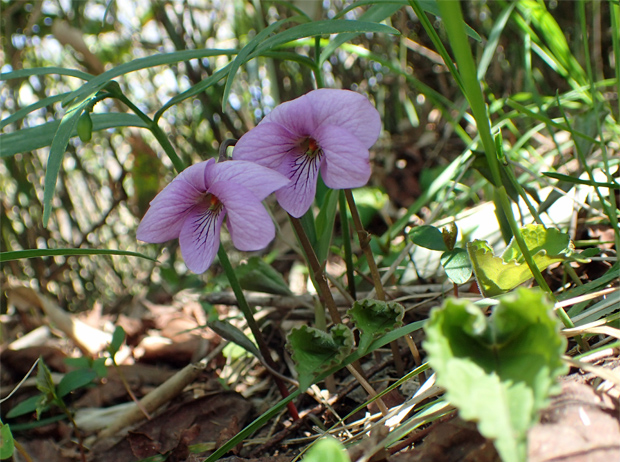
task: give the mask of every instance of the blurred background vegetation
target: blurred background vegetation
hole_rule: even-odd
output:
[[[48,228],[42,225],[43,182],[49,148],[3,158],[0,168],[2,251],[41,248],[91,247],[140,251],[159,258],[161,264],[129,257],[52,257],[12,261],[2,265],[2,279],[29,281],[70,310],[84,311],[99,301],[108,312],[117,312],[132,298],[151,289],[164,298],[181,289],[207,282],[215,289],[220,281],[217,268],[199,277],[188,272],[178,254],[176,241],[159,248],[136,242],[135,230],[150,201],[175,175],[171,164],[150,132],[135,127],[94,132],[91,143],[72,138],[64,158]],[[585,2],[585,16],[579,16],[581,2],[517,2],[490,56],[482,55],[499,19],[510,3],[501,1],[462,1],[466,21],[481,37],[475,49],[479,60],[488,60],[483,86],[492,116],[503,132],[509,158],[525,167],[517,172],[524,186],[540,187],[539,172],[567,165],[575,156],[566,134],[505,105],[508,96],[553,118],[561,116],[555,97],[582,130],[594,136],[601,127],[612,140],[619,132],[609,115],[618,115],[617,86],[604,79],[616,76],[609,2]],[[178,0],[172,1],[130,0],[1,0],[3,72],[46,66],[80,69],[94,75],[135,59],[166,52],[204,48],[237,50],[275,20],[295,16],[299,7],[314,19],[329,19],[341,14],[353,2],[341,1]],[[354,90],[368,95],[382,115],[385,130],[373,151],[372,191],[380,209],[369,229],[382,235],[410,207],[450,163],[476,147],[474,122],[465,112],[467,104],[412,9],[395,2],[387,19],[402,35],[365,34],[352,38],[322,63],[326,86]],[[183,161],[193,163],[215,156],[225,139],[240,137],[276,105],[315,88],[313,73],[299,62],[262,57],[251,61],[238,72],[228,102],[222,110],[223,83],[170,108],[159,122]],[[61,118],[61,94],[77,89],[83,81],[69,76],[45,75],[4,81],[0,87],[1,132],[8,133]],[[207,78],[233,58],[224,55],[132,72],[116,79],[126,96],[150,116],[172,97]],[[435,192],[416,212],[421,217],[446,217],[488,199],[481,174],[463,167],[447,187]],[[315,40],[305,39],[283,47],[314,58]],[[4,121],[22,108],[51,97],[44,106],[18,121]],[[95,105],[94,112],[128,112],[117,100],[108,99]],[[371,6],[363,5],[345,12],[344,19],[359,19]],[[584,49],[580,21],[585,21],[589,47]],[[583,90],[596,81],[596,102]],[[437,30],[443,35],[441,19],[428,15]],[[592,110],[601,102],[611,111]],[[590,60],[592,76],[582,64]],[[550,14],[558,24],[547,23]]]

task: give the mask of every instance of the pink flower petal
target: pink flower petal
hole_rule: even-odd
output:
[[[265,167],[275,169],[282,163],[283,159],[291,149],[294,149],[300,140],[297,136],[292,133],[283,126],[276,123],[263,122],[242,136],[237,142],[233,151],[233,159],[255,162]]]
[[[186,265],[193,272],[199,274],[205,272],[212,263],[219,248],[220,242],[220,230],[225,214],[224,208],[215,212],[212,210],[208,209],[206,205],[201,205],[195,207],[187,216],[183,224],[179,237],[179,241],[182,255]]]
[[[369,180],[371,172],[368,149],[358,138],[343,128],[329,125],[322,125],[315,133],[317,143],[323,151],[325,158],[321,169],[322,177],[326,185],[333,189],[346,189],[364,186]]]
[[[275,237],[275,227],[271,218],[262,204],[249,190],[237,183],[226,181],[219,181],[212,185],[209,191],[221,201],[225,208],[227,216],[227,224],[234,246],[243,251],[255,251],[266,247]]]
[[[301,217],[310,207],[314,199],[319,168],[324,160],[324,156],[318,155],[314,157],[308,156],[299,149],[287,156],[278,169],[278,171],[288,177],[292,182],[277,191],[276,192],[276,198],[281,207],[294,217]]]
[[[279,124],[287,129],[297,138],[301,138],[309,136],[320,124],[321,120],[316,117],[309,95],[315,92],[311,92],[307,94],[295,99],[281,104],[274,108],[261,122],[258,126],[269,122]]]
[[[264,167],[254,162],[238,160],[220,162],[206,169],[206,181],[209,186],[221,181],[227,181],[241,185],[248,190],[260,201],[276,190],[284,186],[289,183],[288,179],[270,168]]]
[[[201,195],[201,191],[187,181],[199,176],[201,168],[195,168],[201,165],[198,164],[187,169],[160,192],[151,203],[149,209],[143,218],[137,230],[137,239],[152,243],[161,243],[173,239],[178,238],[186,216],[192,211]]]
[[[307,108],[311,108],[314,119],[317,125],[322,127],[330,125],[344,128],[359,139],[369,149],[378,139],[381,129],[381,122],[379,113],[365,96],[348,90],[326,89],[318,89],[305,95]]]

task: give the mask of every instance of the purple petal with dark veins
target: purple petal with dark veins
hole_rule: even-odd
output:
[[[255,162],[265,167],[277,170],[286,155],[300,143],[301,139],[283,126],[277,123],[263,122],[242,136],[237,142],[233,151],[233,159]]]
[[[227,224],[232,241],[236,248],[243,251],[253,251],[265,248],[275,237],[275,227],[270,216],[260,201],[247,189],[239,184],[227,181],[219,181],[211,186],[209,192],[215,195],[224,205],[227,215]]]
[[[201,204],[193,209],[187,216],[183,224],[179,237],[179,241],[182,255],[186,265],[193,272],[199,274],[205,272],[212,263],[219,248],[220,240],[220,232],[223,220],[226,213],[224,207],[214,211],[208,208],[206,204]]]
[[[306,155],[301,149],[296,149],[288,155],[278,169],[278,171],[289,178],[291,182],[276,192],[276,198],[281,207],[294,217],[301,217],[310,207],[314,199],[319,168],[325,157],[317,153],[315,156]]]
[[[321,147],[325,157],[321,169],[322,178],[327,186],[333,189],[346,189],[364,186],[369,180],[371,172],[368,150],[361,141],[347,130],[336,126],[324,125],[315,132],[316,140]]]
[[[244,187],[260,201],[276,190],[284,186],[290,182],[287,178],[273,170],[253,162],[238,160],[233,160],[218,163],[206,169],[206,181],[209,186],[221,181],[225,181],[235,183]]]
[[[161,243],[173,239],[178,238],[185,218],[197,204],[204,190],[204,172],[207,162],[202,162],[186,169],[155,197],[140,224],[137,231],[137,239],[152,243]]]

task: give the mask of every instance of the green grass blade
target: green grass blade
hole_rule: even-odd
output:
[[[489,65],[496,51],[500,36],[516,5],[515,3],[511,3],[499,14],[495,20],[495,23],[492,29],[478,66],[478,70],[477,75],[479,80],[482,80],[486,74]]]
[[[404,2],[383,2],[380,4],[375,4],[360,16],[359,20],[361,21],[374,22],[379,23],[392,15],[408,3]],[[318,62],[319,67],[338,47],[352,39],[358,35],[357,33],[347,33],[345,34],[341,34],[330,41],[321,53]],[[361,1],[352,5],[342,13],[336,16],[336,19],[351,9],[360,6]],[[366,4],[377,3],[376,2],[366,2]]]
[[[268,39],[258,46],[254,54],[258,55],[264,51],[271,50],[279,46],[298,39],[309,37],[333,34],[348,33],[362,34],[363,33],[382,33],[398,35],[401,33],[398,30],[386,25],[365,21],[335,20],[324,20],[295,26]]]
[[[191,59],[197,59],[216,56],[237,54],[237,50],[223,49],[200,49],[198,50],[185,50],[171,53],[159,54],[137,59],[120,65],[93,78],[87,83],[67,96],[62,103],[67,104],[72,101],[76,104],[80,102],[103,87],[114,78],[135,71],[152,67],[177,63]]]
[[[107,255],[131,256],[137,257],[153,261],[158,261],[155,259],[147,256],[140,253],[128,251],[107,249],[96,249],[74,248],[72,249],[32,249],[4,252],[0,252],[0,262],[4,262],[22,259],[61,256]]]
[[[155,114],[153,118],[155,124],[169,108],[187,99],[195,96],[204,91],[224,78],[229,72],[232,63],[229,63],[204,80],[172,98],[163,105]]]
[[[70,92],[66,92],[58,95],[47,97],[36,102],[17,111],[10,116],[0,121],[0,129],[16,121],[23,119],[24,117],[38,109],[51,105],[56,102],[61,101]]]
[[[87,81],[93,78],[95,76],[78,70],[58,67],[38,67],[40,68],[23,69],[6,73],[0,73],[0,80],[6,80],[29,77],[39,75],[61,75],[79,78]]]
[[[35,127],[27,128],[18,131],[0,135],[0,157],[8,157],[20,153],[27,152],[50,146],[60,125],[60,121],[53,121]],[[92,114],[91,118],[93,122],[93,131],[129,126],[144,128],[149,128],[141,118],[133,114],[117,113],[110,113],[108,114]],[[70,136],[73,137],[77,136],[77,132],[74,128]]]
[[[232,85],[238,69],[250,59],[250,55],[257,47],[263,41],[272,33],[287,23],[292,21],[296,18],[286,18],[273,23],[261,31],[241,49],[235,58],[231,63],[227,77],[222,98],[222,110],[226,110],[226,105],[228,101]]]

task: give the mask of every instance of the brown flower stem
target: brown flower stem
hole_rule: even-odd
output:
[[[289,215],[293,227],[304,252],[307,261],[313,274],[312,280],[316,285],[316,289],[322,302],[327,308],[332,319],[335,324],[341,323],[342,321],[323,270],[319,262],[315,252],[303,228],[299,219]]]
[[[374,285],[377,297],[380,301],[385,301],[386,297],[380,275],[370,245],[371,236],[364,228],[359,215],[352,193],[350,189],[345,189],[345,194],[354,225],[356,229],[360,246],[365,255]],[[398,345],[395,340],[390,343],[395,366],[398,374],[401,375],[404,373],[404,365],[400,353]]]
[[[289,215],[296,234],[301,244],[308,263],[314,276],[312,279],[321,300],[325,305],[329,312],[333,322],[337,324],[343,323],[339,313],[322,267],[319,262],[315,252],[299,220]],[[372,397],[377,395],[365,378],[363,370],[357,360],[350,365],[346,367],[350,370],[355,370],[354,376],[366,391],[372,390],[373,394],[369,393]]]

